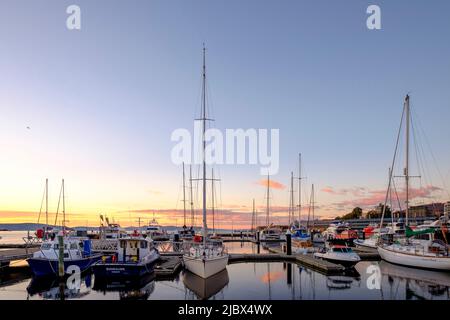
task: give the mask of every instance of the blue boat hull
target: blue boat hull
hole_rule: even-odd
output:
[[[51,260],[39,258],[28,258],[27,261],[34,275],[40,277],[45,276],[58,275],[58,260]],[[64,261],[64,269],[66,273],[69,267],[74,265],[78,267],[81,272],[87,271],[93,264],[101,259],[102,255],[95,255],[76,260],[70,260]]]
[[[118,278],[125,277],[139,277],[153,272],[155,264],[157,259],[144,263],[105,263],[99,262],[92,266],[92,269],[96,277],[114,277]]]

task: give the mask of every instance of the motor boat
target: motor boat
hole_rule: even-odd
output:
[[[323,238],[328,241],[330,240],[334,240],[343,242],[352,245],[354,240],[358,238],[358,234],[356,230],[352,230],[348,224],[346,223],[339,223],[335,224],[331,224],[322,234]]]
[[[322,248],[319,252],[314,253],[314,258],[319,258],[335,263],[342,265],[349,268],[352,267],[361,260],[358,254],[355,253],[350,247],[339,245],[330,245],[332,246]]]
[[[153,272],[155,263],[161,257],[158,251],[155,247],[152,239],[143,236],[136,231],[134,233],[125,238],[121,238],[116,253],[109,259],[104,259],[95,263],[92,267],[92,269],[96,277],[125,277],[142,276]]]
[[[102,254],[95,254],[91,253],[91,239],[73,237],[69,235],[64,235],[62,230],[58,237],[54,237],[44,241],[41,245],[40,250],[34,253],[32,257],[27,260],[28,265],[35,276],[40,276],[59,275],[59,266],[60,246],[59,237],[62,237],[64,258],[63,256],[64,270],[66,274],[71,274],[72,272],[71,266],[77,266],[81,272],[88,270],[93,264],[102,258]]]
[[[169,237],[167,233],[157,221],[153,218],[145,229],[145,234],[153,240],[158,241],[164,241],[169,240]]]
[[[281,229],[273,226],[270,226],[260,231],[260,241],[274,241],[281,240],[282,237],[281,236],[282,232]]]

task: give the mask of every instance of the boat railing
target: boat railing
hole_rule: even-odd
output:
[[[95,252],[113,253],[117,252],[118,246],[118,239],[94,239],[96,240],[92,240],[92,251]]]
[[[207,258],[222,256],[228,253],[227,249],[223,245],[221,241],[217,241],[209,240],[205,245],[201,242],[187,242],[183,244],[183,252],[192,256],[197,257],[209,257]]]

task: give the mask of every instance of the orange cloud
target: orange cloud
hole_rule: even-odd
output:
[[[266,187],[269,186],[269,188],[275,189],[282,190],[286,188],[286,186],[279,182],[272,180],[262,179],[255,183],[259,184],[258,185]]]

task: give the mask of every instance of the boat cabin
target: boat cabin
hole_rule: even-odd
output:
[[[119,245],[117,251],[117,258],[119,262],[138,262],[145,256],[149,255],[150,251],[154,249],[154,245],[152,240],[148,238],[140,237],[130,237],[124,238],[119,239]]]
[[[84,240],[77,238],[64,237],[64,259],[70,260],[77,259],[89,254],[91,249],[90,244],[90,240]],[[34,258],[43,258],[52,260],[59,258],[59,243],[57,238],[53,240],[44,241],[41,245],[40,250],[34,253]]]

